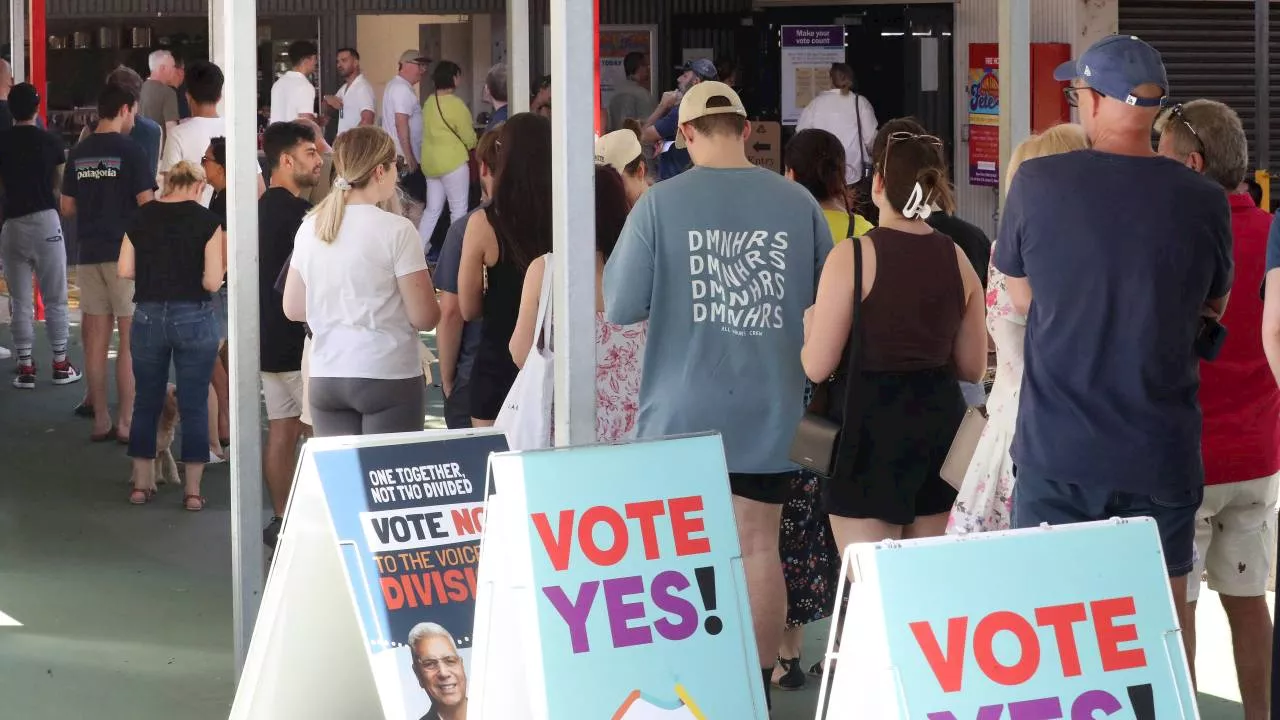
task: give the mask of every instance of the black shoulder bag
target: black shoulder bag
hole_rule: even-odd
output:
[[[846,344],[846,365],[843,378],[837,374],[814,388],[813,400],[798,427],[789,454],[790,461],[824,478],[835,476],[839,458],[850,454],[842,446],[842,438],[856,439],[857,424],[860,414],[854,403],[857,394],[855,390],[860,371],[861,339],[861,312],[863,288],[862,276],[863,268],[861,239],[851,237],[848,241],[854,244],[854,274],[853,313],[849,337]],[[839,385],[844,394],[842,408],[832,407],[833,385]],[[833,418],[838,409],[842,418],[837,422]]]

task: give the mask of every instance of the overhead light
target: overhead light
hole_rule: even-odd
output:
[[[913,32],[912,35],[914,37],[932,37],[932,31],[927,32]]]
[[[940,34],[944,37],[951,37],[953,33],[949,32],[943,32]]]
[[[906,34],[903,32],[881,32],[881,37],[901,37]]]

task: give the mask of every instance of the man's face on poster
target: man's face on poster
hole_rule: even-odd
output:
[[[460,705],[467,698],[467,681],[465,668],[454,644],[444,637],[430,636],[419,641],[413,649],[414,657],[414,666],[420,685],[426,692],[434,705],[448,708]]]

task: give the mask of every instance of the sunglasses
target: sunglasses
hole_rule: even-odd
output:
[[[1171,121],[1180,122],[1192,135],[1195,140],[1200,153],[1202,157],[1207,157],[1205,144],[1197,130],[1187,118],[1182,104],[1178,103],[1168,107],[1157,120],[1155,128],[1161,135],[1167,128]]]
[[[888,164],[890,152],[895,145],[905,142],[919,142],[932,146],[941,154],[944,148],[944,143],[939,137],[926,134],[919,134],[903,131],[900,131],[889,134],[884,157],[881,165],[878,169],[883,173]]]

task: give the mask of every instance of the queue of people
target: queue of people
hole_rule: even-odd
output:
[[[803,626],[832,614],[842,546],[858,542],[939,536],[1137,516],[1154,517],[1191,657],[1201,573],[1227,607],[1247,720],[1267,716],[1271,629],[1264,593],[1273,559],[1280,474],[1280,272],[1280,227],[1243,192],[1248,153],[1240,118],[1224,105],[1204,99],[1173,106],[1160,54],[1137,38],[1112,35],[1058,71],[1081,122],[1052,128],[1017,147],[994,248],[957,219],[943,142],[908,117],[879,124],[846,65],[831,68],[833,89],[815,99],[785,150],[782,176],[754,166],[746,157],[750,126],[740,96],[707,59],[685,65],[677,89],[650,109],[628,90],[608,109],[618,128],[595,141],[597,438],[602,443],[717,430],[724,444],[764,688],[796,689],[827,666],[800,664]],[[550,86],[537,112],[507,113],[505,68],[488,72],[484,90],[498,111],[480,135],[457,92],[462,71],[448,60],[436,63],[425,103],[413,91],[431,60],[407,50],[382,98],[380,126],[354,48],[339,51],[344,87],[322,101],[340,113],[341,133],[329,148],[301,82],[316,62],[315,46],[296,44],[262,143],[267,169],[259,184],[261,379],[268,422],[265,468],[273,514],[263,541],[275,546],[302,438],[421,430],[428,387],[420,333],[436,330],[448,427],[483,427],[496,421],[530,352],[546,345],[556,309],[544,289],[553,270]],[[224,455],[226,410],[226,123],[216,114],[224,80],[216,64],[192,63],[181,76],[190,118],[173,123],[162,91],[175,76],[170,57],[155,56],[152,86],[122,70],[113,72],[98,99],[99,121],[69,152],[33,124],[40,97],[28,84],[8,92],[16,128],[0,134],[0,177],[8,191],[0,251],[14,303],[15,387],[34,389],[32,277],[46,300],[54,385],[81,379],[67,355],[67,262],[58,213],[76,222],[91,440],[126,444],[133,464],[129,502],[145,506],[157,497],[156,459],[171,403],[182,418],[183,508],[201,511],[203,467]],[[845,427],[827,471],[797,470],[790,448],[815,387],[832,401],[824,413]],[[157,97],[163,143],[152,156],[150,130],[135,134],[148,96]],[[961,423],[977,409],[986,422],[973,448],[957,448]],[[108,344],[118,330],[117,413],[108,404]],[[645,58],[627,58],[628,84],[648,83]],[[944,463],[965,452],[960,481],[944,481]],[[450,216],[442,244],[431,244],[447,203]],[[970,394],[995,372],[990,394],[974,403]],[[467,197],[474,181],[483,192],[476,208]],[[426,205],[416,220],[405,201]]]

